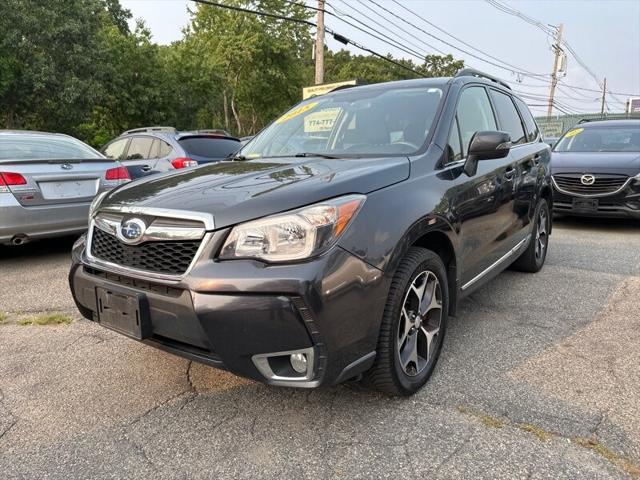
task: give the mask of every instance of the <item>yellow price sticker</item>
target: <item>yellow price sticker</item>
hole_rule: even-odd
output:
[[[585,129],[581,128],[578,128],[568,132],[565,136],[565,138],[570,138],[579,134]]]
[[[310,102],[309,104],[303,105],[288,112],[275,121],[276,125],[277,124],[283,123],[299,115],[312,109],[319,104],[317,102]]]

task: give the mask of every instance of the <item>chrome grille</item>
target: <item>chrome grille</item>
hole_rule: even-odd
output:
[[[595,196],[606,195],[614,193],[621,189],[628,180],[629,176],[621,175],[606,174],[598,175],[594,175],[595,179],[594,183],[590,185],[583,184],[581,180],[582,174],[565,174],[561,175],[553,175],[553,180],[558,190],[568,193],[585,196]]]
[[[124,245],[117,237],[94,227],[91,242],[91,254],[96,258],[114,264],[134,269],[171,275],[181,275],[187,271],[199,248],[202,240],[192,241],[170,241],[148,242],[137,245]]]

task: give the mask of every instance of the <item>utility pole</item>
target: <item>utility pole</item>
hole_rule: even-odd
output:
[[[555,53],[554,64],[552,74],[552,80],[549,95],[547,116],[551,117],[552,113],[555,91],[558,79],[557,76],[558,70],[560,66],[563,51],[561,47],[562,39],[563,27],[562,23],[556,28],[555,42],[553,46]]]
[[[317,21],[317,25],[315,49],[315,83],[316,85],[324,83],[324,18],[325,0],[318,0]]]
[[[604,114],[605,105],[606,87],[607,81],[605,76],[603,83],[603,88],[601,106],[601,118]]]

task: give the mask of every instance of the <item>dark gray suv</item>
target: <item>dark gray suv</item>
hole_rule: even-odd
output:
[[[106,144],[101,150],[103,154],[109,158],[120,160],[126,167],[132,179],[140,178],[147,175],[196,166],[223,160],[241,148],[240,140],[231,136],[223,130],[204,130],[181,132],[172,127],[145,127],[126,131],[117,138]]]
[[[423,79],[354,87],[303,101],[254,137],[233,159],[122,186],[94,202],[89,233],[74,246],[70,282],[77,306],[85,317],[128,336],[176,354],[273,385],[311,387],[363,377],[369,385],[390,394],[410,395],[424,385],[437,363],[449,317],[455,315],[458,302],[509,266],[534,273],[544,265],[551,228],[550,152],[525,104],[503,83],[475,71],[463,70],[454,78]]]

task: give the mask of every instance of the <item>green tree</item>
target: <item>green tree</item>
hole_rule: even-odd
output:
[[[33,0],[4,0],[0,17],[0,108],[1,122],[6,127],[36,128],[72,132],[76,119],[82,116],[88,105],[96,100],[96,93],[99,82],[95,74],[95,66],[98,59],[97,38],[95,34],[102,26],[106,13],[103,2],[96,0],[62,0],[54,2],[45,2]]]
[[[292,104],[299,98],[301,89],[307,81],[304,64],[311,51],[311,36],[307,25],[212,7],[201,4],[193,14],[191,26],[186,33],[185,43],[190,50],[201,59],[201,72],[211,86],[211,98],[216,100],[210,106],[213,123],[220,123],[227,129],[241,135],[254,132],[279,112]],[[235,0],[229,4],[275,13],[292,18],[308,18],[309,12],[301,6],[281,0]]]

